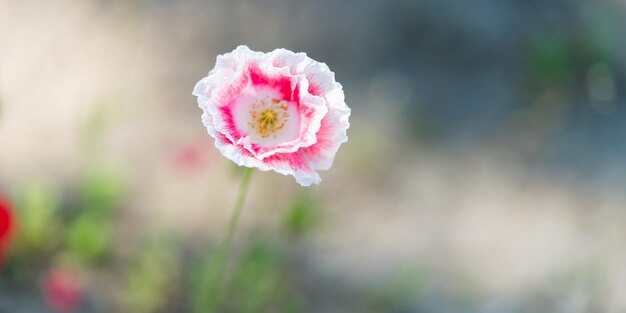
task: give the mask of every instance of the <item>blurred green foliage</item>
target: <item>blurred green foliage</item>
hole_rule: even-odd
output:
[[[112,216],[115,212],[116,207],[119,205],[122,197],[123,189],[121,178],[109,171],[105,171],[101,170],[91,174],[86,177],[82,186],[82,193],[85,209],[101,218],[107,218]]]
[[[198,259],[191,272],[191,290],[193,290],[192,299],[192,308],[194,313],[207,313],[216,312],[219,283],[219,272],[223,267],[219,265],[223,263],[217,258],[217,253],[211,252]]]
[[[278,246],[264,241],[254,241],[244,250],[242,258],[237,260],[222,285],[223,291],[220,296],[218,303],[214,303],[209,300],[214,298],[218,286],[215,281],[216,274],[215,262],[201,262],[195,286],[194,312],[240,312],[244,313],[263,312],[301,312],[299,299],[289,275],[285,268],[285,256]]]
[[[229,287],[229,298],[239,299],[239,301],[226,301],[227,304],[233,307],[228,311],[239,312],[260,312],[267,311],[281,291],[282,273],[279,266],[281,254],[273,247],[269,244],[262,242],[255,242],[250,247],[234,271],[231,285]]]
[[[573,67],[571,51],[573,51],[567,39],[561,35],[557,34],[543,34],[534,38],[530,43],[530,61],[532,72],[534,75],[534,80],[548,85],[561,84],[572,76]]]
[[[283,224],[286,231],[291,235],[301,235],[312,229],[319,217],[318,214],[319,208],[315,208],[315,203],[310,195],[304,193],[295,197],[283,220]]]
[[[123,301],[125,307],[125,311],[139,313],[162,312],[168,301],[168,296],[176,286],[174,283],[180,269],[180,263],[179,254],[175,247],[175,242],[166,238],[159,237],[150,241],[140,249],[136,258],[129,267],[126,275],[127,279],[125,284]]]
[[[83,178],[73,192],[64,193],[48,184],[40,182],[27,185],[18,201],[20,226],[12,257],[12,269],[22,281],[35,280],[47,270],[51,270],[60,264],[68,265],[89,276],[100,270],[105,270],[110,263],[101,262],[109,257],[117,259],[117,264],[123,264],[124,279],[121,283],[122,293],[118,303],[124,311],[141,313],[164,312],[176,294],[181,288],[189,291],[190,306],[194,312],[300,312],[304,309],[287,266],[288,254],[283,243],[264,240],[262,236],[244,246],[240,257],[233,259],[223,283],[220,298],[217,293],[220,286],[216,279],[224,268],[220,266],[216,256],[217,247],[209,245],[205,252],[208,256],[195,259],[198,265],[187,272],[182,262],[181,244],[164,235],[155,236],[136,247],[126,262],[116,254],[113,244],[116,233],[118,208],[123,204],[124,186],[121,176],[112,171],[101,168],[96,170],[87,170]],[[318,210],[312,197],[306,193],[299,193],[289,205],[283,218],[283,231],[289,236],[300,236],[312,231],[319,219]],[[191,276],[191,284],[185,286],[181,280],[185,273]]]
[[[69,251],[84,263],[87,263],[95,261],[102,257],[110,243],[112,232],[110,224],[90,214],[86,214],[76,218],[69,226],[67,230],[66,241],[66,246]]]
[[[122,197],[122,187],[121,180],[109,171],[95,171],[87,175],[81,185],[80,194],[81,199],[77,213],[78,214],[68,221],[67,231],[65,244],[68,251],[82,262],[87,263],[99,261],[103,258],[111,244],[112,237],[114,233],[115,223],[115,213]]]
[[[57,191],[50,185],[42,182],[38,182],[27,186],[18,201],[18,231],[13,245],[15,254],[21,257],[26,257],[30,255],[40,255],[48,251],[56,245],[61,239],[62,227],[57,213],[59,209],[60,201]]]
[[[16,201],[17,217],[17,228],[8,258],[8,271],[15,281],[21,284],[27,284],[32,280],[37,280],[39,275],[49,267],[54,267],[56,263],[74,264],[79,268],[89,268],[100,264],[103,259],[112,252],[112,239],[115,234],[117,209],[123,196],[122,180],[110,171],[92,171],[86,176],[75,190],[76,196],[71,197],[51,185],[41,181],[27,184],[18,196]]]

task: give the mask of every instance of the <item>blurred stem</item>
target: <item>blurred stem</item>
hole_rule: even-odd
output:
[[[221,244],[219,254],[219,266],[216,283],[218,284],[218,287],[215,299],[216,308],[219,303],[220,295],[224,285],[223,278],[226,271],[229,257],[231,252],[233,239],[238,223],[245,200],[246,195],[248,191],[253,171],[253,168],[246,168],[242,180],[238,195],[233,209],[231,215],[226,235]]]

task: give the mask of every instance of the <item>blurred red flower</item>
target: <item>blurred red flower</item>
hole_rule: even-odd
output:
[[[42,280],[42,291],[47,305],[56,312],[63,313],[71,313],[77,310],[83,298],[83,282],[79,274],[72,270],[57,268],[49,271],[45,274]]]
[[[3,263],[4,259],[4,253],[9,241],[9,239],[14,227],[14,219],[11,204],[9,200],[0,195],[0,267]]]

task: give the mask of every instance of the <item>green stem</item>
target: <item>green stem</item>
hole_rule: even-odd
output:
[[[233,239],[238,223],[245,200],[245,197],[248,191],[253,171],[253,168],[246,168],[242,180],[237,198],[230,219],[226,236],[221,243],[218,256],[219,260],[218,270],[216,282],[218,284],[217,288],[217,292],[215,296],[215,305],[218,306],[221,292],[223,288],[223,278],[227,269],[228,261],[232,248]]]

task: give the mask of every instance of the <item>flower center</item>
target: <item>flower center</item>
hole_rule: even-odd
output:
[[[250,118],[249,126],[259,135],[263,138],[266,138],[270,136],[276,137],[276,133],[280,130],[284,128],[289,116],[287,102],[276,98],[271,99],[267,98],[266,99],[258,100],[253,103],[250,110]]]

